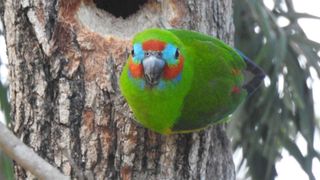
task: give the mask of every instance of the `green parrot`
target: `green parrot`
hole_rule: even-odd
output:
[[[120,77],[120,89],[132,110],[137,121],[145,127],[162,134],[185,133],[201,130],[211,124],[225,121],[241,102],[257,88],[262,81],[265,75],[262,69],[257,66],[239,51],[234,49],[216,38],[196,32],[178,29],[148,29],[137,34],[132,41],[133,45],[132,50],[124,67]],[[245,70],[249,72],[254,76],[249,82],[245,84],[244,75]]]

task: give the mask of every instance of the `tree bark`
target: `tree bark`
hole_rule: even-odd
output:
[[[7,45],[10,68],[10,91],[13,121],[11,128],[16,135],[48,162],[57,167],[64,173],[74,178],[101,179],[235,179],[235,174],[230,143],[226,135],[225,125],[217,125],[196,133],[163,136],[143,128],[134,122],[134,118],[119,91],[118,78],[130,48],[130,40],[134,34],[146,28],[153,27],[190,29],[217,36],[230,44],[233,44],[232,0],[217,1],[213,0],[186,0],[182,1],[172,0],[151,0],[144,2],[140,0],[122,1],[62,0],[7,0],[5,4],[5,20]],[[15,164],[15,174],[17,179],[33,178],[32,174]],[[125,5],[111,5],[111,4],[111,3],[131,3],[126,10]],[[139,1],[139,6],[132,6]]]

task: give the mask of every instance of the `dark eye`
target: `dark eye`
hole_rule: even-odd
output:
[[[131,51],[131,55],[134,56],[134,50],[132,49]]]
[[[179,54],[179,49],[176,49],[175,55],[175,59],[178,59],[180,52]]]

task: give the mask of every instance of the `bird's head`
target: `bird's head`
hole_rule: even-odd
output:
[[[152,29],[136,35],[133,41],[133,46],[130,54],[128,60],[128,68],[130,77],[134,79],[140,79],[142,84],[141,88],[147,88],[152,89],[154,88],[161,89],[165,88],[166,84],[171,83],[178,83],[181,79],[181,74],[183,70],[184,64],[184,56],[181,50],[181,42],[172,34],[168,32],[159,31],[156,29]]]

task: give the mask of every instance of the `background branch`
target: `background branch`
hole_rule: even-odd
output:
[[[40,179],[58,179],[60,180],[71,179],[61,173],[54,167],[48,163],[35,153],[32,149],[28,147],[24,144],[10,131],[9,131],[3,123],[0,123],[0,149],[4,151],[7,155],[17,162],[17,163]]]

